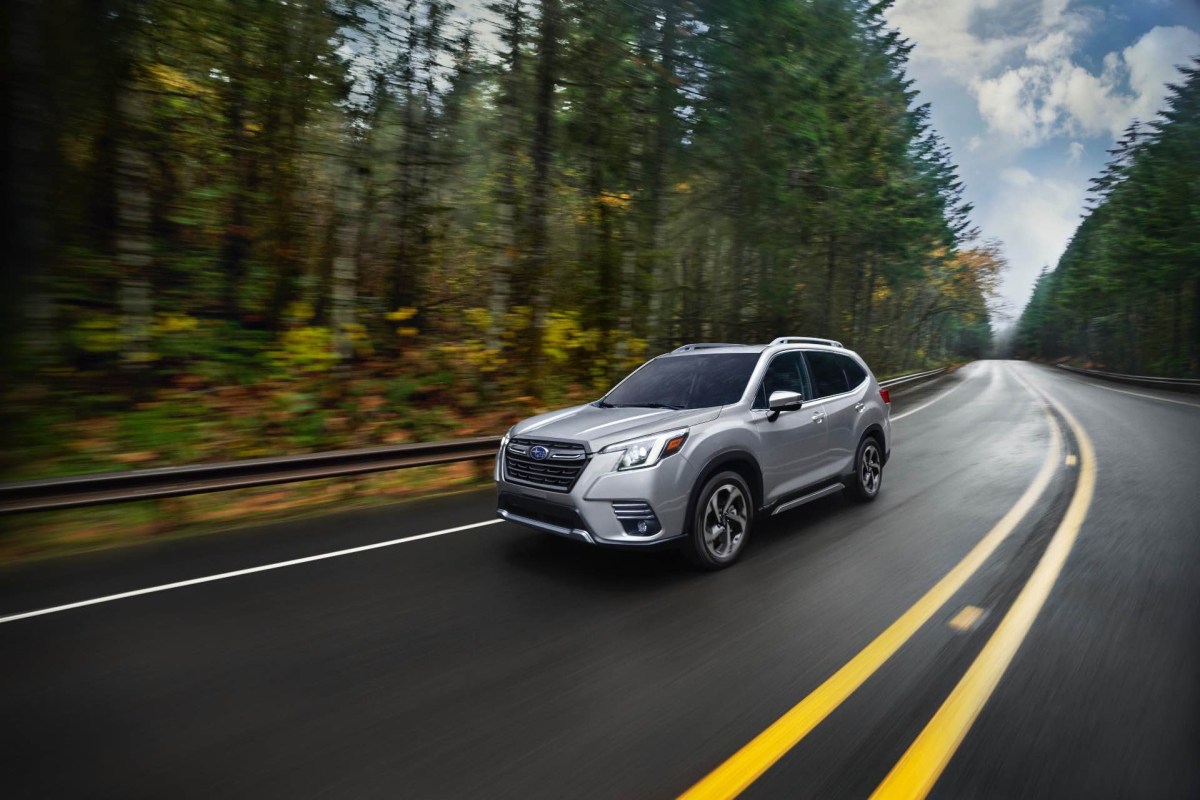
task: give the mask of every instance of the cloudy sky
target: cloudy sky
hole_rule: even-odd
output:
[[[1011,266],[1001,291],[1011,316],[1019,316],[1042,265],[1055,265],[1079,221],[1090,179],[1102,169],[1111,145],[1132,119],[1151,120],[1162,106],[1167,82],[1177,80],[1175,66],[1200,55],[1200,0],[897,0],[888,20],[916,45],[909,66],[925,101],[931,103],[933,122],[951,148],[975,210],[972,218],[984,236],[1001,239]]]

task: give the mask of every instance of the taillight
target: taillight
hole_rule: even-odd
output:
[[[881,398],[884,403],[890,406],[890,395],[889,390],[885,388],[881,388],[879,392]]]

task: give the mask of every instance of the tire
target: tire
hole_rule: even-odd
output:
[[[683,547],[685,555],[696,567],[707,570],[717,570],[727,567],[736,561],[744,549],[753,525],[754,517],[753,495],[741,475],[732,471],[723,471],[711,477],[696,496],[691,515],[691,530]]]
[[[882,483],[883,456],[879,440],[869,435],[863,438],[856,452],[854,473],[849,477],[845,493],[851,499],[857,502],[870,502],[877,499]]]

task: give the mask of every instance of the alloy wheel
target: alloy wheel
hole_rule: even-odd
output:
[[[860,479],[863,490],[869,495],[874,495],[879,489],[881,478],[882,466],[880,452],[877,445],[873,441],[867,443],[862,454],[860,468]]]
[[[722,561],[732,558],[739,550],[745,537],[748,517],[748,506],[745,494],[737,484],[730,482],[719,485],[711,494],[705,508],[703,525],[705,548],[713,558]]]

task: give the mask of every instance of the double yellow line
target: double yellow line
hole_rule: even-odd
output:
[[[1044,407],[1052,442],[1038,474],[1015,505],[954,568],[880,635],[805,698],[680,797],[689,800],[736,797],[797,744],[872,675],[946,603],[988,559],[1041,498],[1061,460],[1062,438],[1057,423]],[[1075,493],[1065,516],[1032,575],[984,648],[939,710],[872,796],[879,798],[922,798],[928,794],[995,688],[1044,603],[1080,530],[1096,484],[1094,450],[1084,430],[1063,406],[1017,378],[1065,419],[1080,448],[1080,474]]]

